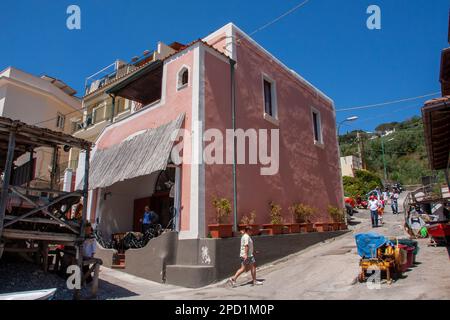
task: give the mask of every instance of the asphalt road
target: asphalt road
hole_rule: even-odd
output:
[[[417,258],[418,264],[403,275],[404,276],[390,285],[383,280],[378,288],[372,288],[365,283],[356,282],[359,271],[359,260],[354,239],[354,234],[371,230],[369,211],[361,210],[353,219],[350,233],[314,246],[269,265],[258,268],[257,277],[265,283],[261,286],[250,286],[250,274],[241,277],[238,281],[238,287],[232,289],[225,281],[198,289],[189,289],[156,283],[125,274],[119,271],[103,268],[101,273],[100,298],[105,299],[259,299],[423,299],[450,299],[450,269],[449,252],[443,247],[428,247],[428,239],[419,240],[420,249]],[[388,208],[384,218],[385,224],[373,231],[390,236],[406,237],[403,228],[403,215],[393,215]]]

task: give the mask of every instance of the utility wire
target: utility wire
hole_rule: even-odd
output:
[[[274,19],[258,28],[249,34],[249,36],[251,36],[263,30],[279,21],[285,17],[291,14],[302,7],[303,6],[307,4],[310,0],[306,0],[298,4],[286,12]],[[45,120],[32,124],[33,125],[37,125],[45,123],[51,121],[55,120],[59,117],[56,117]],[[87,107],[83,107],[85,108],[80,108],[79,110],[75,110],[64,115],[62,116],[66,116],[74,113],[81,112],[87,109]],[[238,39],[237,42],[239,41]]]
[[[440,95],[440,92],[433,92],[435,93],[431,93],[419,96],[401,99],[399,100],[390,101],[381,103],[366,105],[354,107],[338,109],[337,108],[336,112],[345,111],[355,110],[372,108],[382,106],[403,102],[415,100],[427,97],[438,95]]]
[[[257,32],[261,31],[266,28],[274,24],[285,17],[291,14],[300,8],[305,5],[310,1],[308,0],[307,0],[298,4],[286,12],[269,22],[263,25],[255,30],[249,34],[250,37],[257,33]]]
[[[86,107],[85,107],[67,113],[61,115],[65,117],[74,113],[81,113],[81,116],[84,110],[88,108]],[[32,125],[37,125],[52,121],[57,119],[58,117],[57,115],[56,117],[48,119],[31,124]]]

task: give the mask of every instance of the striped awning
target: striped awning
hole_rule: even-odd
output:
[[[165,170],[168,162],[173,145],[171,138],[173,132],[179,130],[184,119],[184,114],[181,114],[173,121],[159,127],[150,129],[129,138],[119,144],[106,149],[98,150],[95,152],[90,162],[89,179],[89,189],[104,188],[112,185],[118,182],[150,174],[161,170]]]

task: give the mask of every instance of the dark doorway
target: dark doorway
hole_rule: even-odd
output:
[[[141,232],[141,224],[139,220],[143,217],[145,206],[150,206],[151,198],[152,197],[145,197],[147,198],[143,198],[134,200],[134,214],[133,227],[133,231],[137,232]]]
[[[140,232],[141,230],[141,224],[139,220],[143,217],[145,206],[149,206],[151,210],[157,213],[159,217],[158,223],[164,228],[168,229],[172,228],[173,220],[172,222],[174,201],[173,194],[174,194],[173,190],[175,183],[175,168],[169,167],[165,170],[160,172],[156,181],[154,194],[150,197],[142,198],[134,200],[134,207],[133,230]]]

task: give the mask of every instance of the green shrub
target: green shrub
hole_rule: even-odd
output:
[[[350,177],[344,176],[343,178],[344,192],[346,196],[354,197],[358,195],[364,195],[377,187],[381,187],[382,185],[381,179],[375,174],[370,172],[366,170],[355,170],[355,177]]]
[[[276,204],[272,201],[269,204],[270,208],[270,212],[271,224],[281,224],[283,223],[283,219],[281,213],[282,208],[281,207],[280,205]]]

